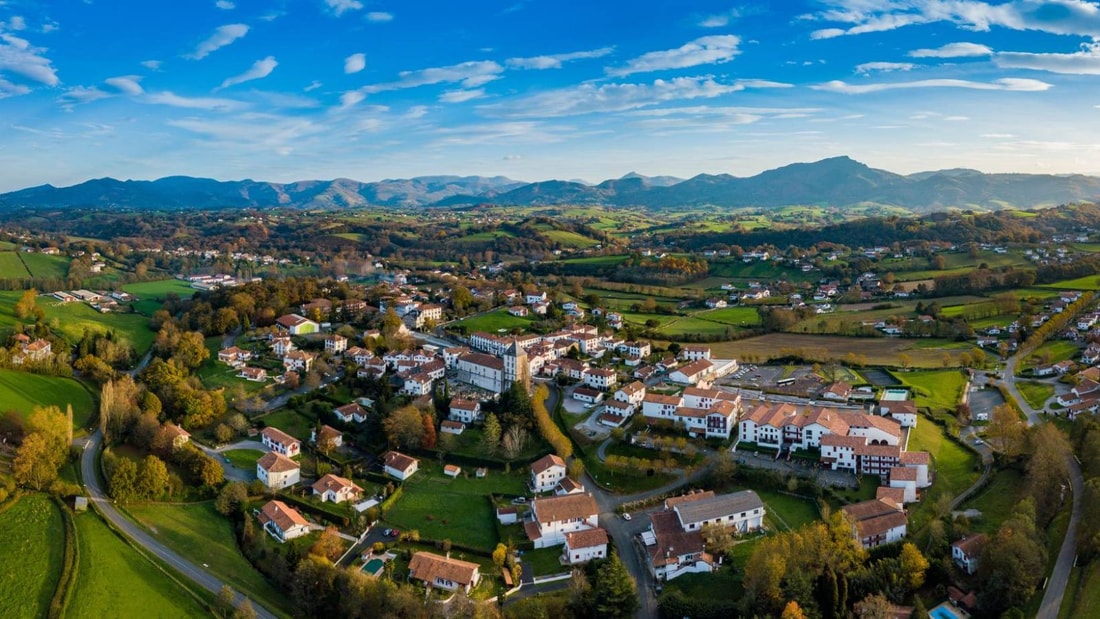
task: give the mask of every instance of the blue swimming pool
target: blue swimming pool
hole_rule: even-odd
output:
[[[945,604],[940,604],[929,611],[929,616],[933,619],[963,619],[963,616],[958,613],[951,607]]]

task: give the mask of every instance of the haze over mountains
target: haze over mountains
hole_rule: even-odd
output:
[[[633,173],[593,185],[575,181],[549,180],[529,183],[498,176],[433,176],[366,182],[343,179],[275,183],[249,180],[226,181],[178,176],[151,181],[121,181],[106,177],[63,188],[46,185],[0,194],[0,208],[50,208],[187,209],[292,207],[299,208],[412,207],[460,207],[484,204],[527,206],[578,204],[667,209],[711,206],[732,208],[745,207],[773,208],[793,205],[844,206],[875,204],[901,207],[918,212],[954,208],[1001,209],[1045,206],[1100,199],[1100,178],[1082,175],[985,174],[974,170],[957,169],[902,175],[870,167],[846,157],[835,157],[812,163],[796,163],[748,177],[702,174],[686,180],[670,177],[647,177]]]

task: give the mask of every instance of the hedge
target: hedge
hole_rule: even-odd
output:
[[[51,599],[48,610],[48,618],[55,619],[64,616],[71,597],[72,592],[75,588],[79,556],[77,533],[72,514],[64,503],[54,495],[50,497],[61,512],[64,525],[65,547],[63,558],[62,570],[57,583],[57,587]]]

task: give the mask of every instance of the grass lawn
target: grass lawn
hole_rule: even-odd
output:
[[[820,519],[820,512],[816,503],[812,500],[789,495],[772,490],[764,490],[756,489],[757,493],[765,503],[768,517],[776,522],[781,530],[792,530],[814,521]]]
[[[568,572],[569,568],[561,565],[560,560],[562,553],[562,546],[556,546],[535,550],[524,551],[521,562],[531,565],[536,577],[546,576]]]
[[[206,607],[186,592],[176,583],[118,537],[96,514],[90,512],[75,516],[79,540],[79,564],[75,588],[65,616],[74,618],[133,617],[185,618],[209,615]]]
[[[95,410],[92,396],[80,383],[73,379],[32,374],[10,370],[0,370],[0,407],[4,410],[16,410],[28,416],[35,406],[57,406],[64,412],[68,404],[72,403],[74,428],[83,428],[88,426]]]
[[[534,322],[529,318],[516,317],[508,314],[506,309],[501,308],[481,315],[470,317],[453,323],[448,327],[465,327],[468,333],[480,331],[496,333],[502,330],[508,331],[514,328],[527,328]]]
[[[1021,394],[1031,407],[1037,409],[1043,409],[1048,399],[1054,395],[1055,389],[1053,384],[1031,381],[1017,381],[1016,385]]]
[[[184,299],[190,298],[195,294],[196,290],[192,288],[188,282],[176,279],[133,283],[122,286],[122,290],[135,296],[139,299],[133,304],[136,311],[144,315],[150,315],[160,309],[168,293],[174,293]]]
[[[315,426],[316,420],[305,414],[295,410],[284,409],[266,415],[259,418],[269,427],[275,427],[303,441],[308,441],[312,430]]]
[[[210,571],[239,591],[256,600],[262,601],[265,606],[286,609],[291,607],[285,595],[272,585],[247,561],[238,548],[230,521],[216,512],[211,501],[191,504],[148,504],[131,506],[127,509],[134,519],[163,543],[197,565],[208,564]]]
[[[919,417],[917,426],[910,430],[908,451],[928,451],[931,455],[936,476],[932,486],[924,491],[921,502],[912,510],[910,520],[912,530],[919,530],[927,521],[931,515],[932,508],[941,494],[956,496],[975,482],[980,474],[974,469],[978,461],[976,455],[946,437],[941,427],[933,423],[927,418]]]
[[[1020,498],[1020,491],[1023,481],[1022,473],[1014,469],[1002,469],[995,473],[990,483],[975,496],[962,505],[960,509],[976,509],[982,512],[982,517],[971,521],[971,527],[973,531],[991,534],[995,533],[1002,523],[1011,513]]]
[[[653,476],[641,471],[626,471],[610,468],[598,460],[595,454],[596,450],[594,444],[589,450],[588,455],[584,461],[586,470],[594,477],[601,486],[610,491],[621,494],[633,494],[658,488],[675,480],[677,476],[666,473],[654,472]]]
[[[900,366],[900,353],[909,355],[912,367],[925,368],[941,368],[943,350],[917,348],[914,340],[883,337],[848,337],[821,335],[785,333],[774,333],[734,341],[709,343],[713,356],[717,358],[732,358],[743,360],[748,354],[757,364],[785,356],[791,351],[809,356],[815,361],[833,359],[841,361],[849,353],[864,357],[867,365]]]
[[[63,279],[67,278],[69,266],[71,259],[64,256],[58,256],[36,253],[24,253],[20,256],[33,277],[44,279],[48,278],[57,279]]]
[[[903,384],[913,388],[914,401],[918,407],[926,407],[937,413],[948,412],[953,412],[960,401],[966,384],[966,376],[958,370],[940,370],[938,371],[926,371],[892,372]]]
[[[0,527],[3,531],[6,542],[0,545],[0,564],[7,567],[0,572],[0,616],[14,618],[45,617],[60,576],[64,546],[63,524],[58,508],[45,494],[29,493],[0,514]]]
[[[695,314],[696,317],[712,321],[735,325],[756,325],[760,323],[760,319],[756,307],[742,306],[736,306],[706,311]]]
[[[256,463],[259,458],[263,456],[266,452],[248,449],[235,449],[222,452],[223,456],[229,459],[230,464],[247,471],[254,471],[256,468]]]
[[[1062,340],[1052,340],[1044,343],[1032,353],[1026,357],[1020,365],[1020,371],[1039,366],[1059,362],[1065,360],[1071,359],[1080,352],[1080,347],[1073,342]]]
[[[55,327],[67,340],[74,343],[80,340],[85,330],[102,333],[111,330],[134,347],[139,357],[151,347],[156,334],[149,328],[148,319],[138,314],[128,313],[100,313],[84,303],[73,302],[67,303],[39,299],[39,306],[43,308],[48,323]]]
[[[659,333],[674,340],[679,337],[690,334],[722,335],[735,332],[736,328],[730,325],[694,317],[683,317],[669,322],[659,328]]]
[[[30,274],[20,259],[17,253],[9,251],[0,252],[0,278],[7,279],[21,279],[30,277]]]
[[[1079,278],[1061,281],[1048,284],[1043,284],[1039,287],[1061,289],[1082,290],[1089,291],[1100,290],[1100,276],[1094,275],[1088,275]]]
[[[1067,588],[1069,594],[1064,601],[1059,617],[1071,618],[1076,617],[1089,617],[1100,616],[1100,562],[1093,561],[1082,568],[1077,568]]]

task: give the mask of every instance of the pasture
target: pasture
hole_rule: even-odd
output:
[[[528,328],[533,321],[531,317],[518,317],[508,314],[507,310],[502,308],[478,315],[469,317],[452,323],[449,327],[464,327],[470,333],[481,331],[495,334],[501,331],[509,331],[515,328]]]
[[[239,591],[256,600],[262,601],[266,607],[287,608],[289,603],[285,595],[272,585],[251,565],[238,548],[232,525],[229,520],[217,513],[212,501],[184,504],[150,504],[134,505],[127,508],[132,517],[160,541],[197,565],[208,564],[210,571]]]
[[[908,446],[908,451],[927,451],[931,455],[936,476],[933,485],[924,491],[921,502],[913,509],[910,521],[912,530],[919,530],[932,517],[935,504],[940,495],[956,496],[975,482],[979,475],[975,468],[979,460],[974,453],[947,438],[942,428],[923,416],[918,421],[917,426],[910,431]]]
[[[1088,275],[1082,277],[1045,284],[1040,285],[1041,288],[1064,289],[1090,291],[1100,290],[1100,276],[1096,275]]]
[[[93,512],[76,515],[76,525],[79,542],[79,557],[76,584],[65,616],[76,618],[99,619],[103,617],[132,617],[185,618],[208,615],[206,607],[180,587],[178,583],[149,563],[147,559],[126,543]]]
[[[85,330],[102,333],[111,330],[118,336],[131,344],[140,358],[151,346],[156,334],[149,328],[148,319],[138,314],[118,313],[100,313],[84,303],[73,302],[63,303],[50,299],[40,300],[39,305],[45,312],[48,323],[70,342],[76,342],[80,340]]]
[[[20,256],[33,277],[43,279],[65,279],[68,274],[69,265],[71,261],[69,257],[49,255],[38,253],[23,253]]]
[[[31,277],[30,273],[25,266],[17,252],[5,251],[0,253],[0,279],[19,279]]]
[[[912,387],[913,398],[917,406],[930,409],[934,414],[953,413],[960,401],[967,381],[966,377],[960,370],[941,370],[939,371],[923,371],[893,372],[894,376],[903,384]]]
[[[61,515],[56,505],[44,494],[29,493],[0,513],[0,527],[4,532],[5,543],[0,544],[0,564],[6,567],[0,571],[0,616],[11,618],[36,618],[45,616],[61,573],[65,540]]]
[[[83,428],[88,426],[95,412],[95,404],[92,396],[80,383],[73,379],[47,376],[9,370],[0,370],[0,410],[15,410],[26,416],[37,406],[56,406],[64,412],[68,404],[72,403],[74,428]]]
[[[908,355],[911,367],[936,368],[942,367],[942,356],[944,351],[917,348],[914,340],[882,337],[867,338],[779,333],[774,333],[728,342],[709,343],[714,358],[732,358],[762,362],[787,356],[793,352],[801,354],[815,361],[838,360],[842,362],[849,353],[857,356],[868,365],[901,366],[900,354]]]

